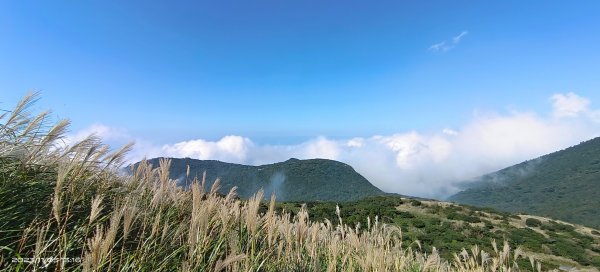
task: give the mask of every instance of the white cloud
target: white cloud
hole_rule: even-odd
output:
[[[217,141],[208,141],[201,139],[199,139],[181,142],[171,145],[163,145],[161,152],[163,156],[182,157],[189,157],[199,159],[212,159],[238,163],[244,163],[247,157],[249,148],[253,145],[249,139],[240,136],[228,135]]]
[[[340,154],[340,150],[339,143],[328,139],[324,137],[320,137],[301,146],[302,151],[300,153],[301,157],[306,158],[318,158],[329,159],[336,160]]]
[[[80,141],[84,139],[90,135],[94,135],[102,139],[106,142],[118,141],[126,139],[131,138],[125,129],[118,128],[109,126],[102,124],[94,124],[92,125],[72,134],[68,134],[65,140],[66,144],[69,144]]]
[[[454,130],[447,128],[446,128],[442,130],[443,133],[447,135],[454,136],[458,135],[458,132]]]
[[[159,146],[139,139],[130,158],[134,161],[147,157],[167,156],[174,157],[188,157],[200,159],[213,159],[236,163],[258,165],[283,161],[293,157],[301,159],[318,158],[334,159],[348,163],[375,185],[385,191],[424,197],[444,197],[456,191],[456,183],[487,173],[573,145],[600,135],[599,111],[590,109],[588,99],[580,97],[572,93],[552,95],[552,99],[555,112],[552,116],[540,116],[534,113],[513,111],[505,114],[486,114],[476,113],[468,123],[453,129],[446,128],[434,133],[425,133],[414,131],[385,135],[377,135],[365,138],[333,139],[318,137],[295,145],[278,145],[256,144],[250,139],[242,136],[230,135],[214,141],[197,139]],[[123,137],[128,134],[122,130],[101,126],[94,126],[89,131],[95,131],[102,137]]]
[[[353,138],[347,141],[346,145],[349,147],[354,147],[359,148],[363,146],[364,144],[364,139],[359,137],[355,137],[357,138]]]
[[[444,41],[434,44],[429,47],[429,50],[435,52],[445,52],[457,46],[461,41],[468,33],[468,31],[462,31],[461,33],[456,36],[452,37],[451,42]]]
[[[581,97],[571,92],[565,94],[555,94],[550,98],[553,102],[554,111],[554,115],[558,117],[572,117],[577,115],[583,112],[589,112],[589,108],[590,102],[588,99]]]

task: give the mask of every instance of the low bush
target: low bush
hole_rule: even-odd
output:
[[[414,199],[413,198],[410,202],[412,206],[421,206],[422,204],[422,202],[418,200]]]
[[[540,227],[542,224],[543,223],[539,220],[535,218],[527,218],[525,222],[525,224],[529,227]]]

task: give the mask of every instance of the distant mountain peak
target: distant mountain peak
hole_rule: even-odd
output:
[[[254,166],[229,163],[213,160],[199,160],[188,158],[171,158],[170,178],[178,181],[180,185],[185,187],[189,184],[189,180],[185,181],[188,164],[190,168],[190,174],[188,178],[201,177],[206,170],[207,177],[207,186],[211,186],[212,182],[220,177],[221,182],[221,193],[226,193],[236,185],[238,194],[241,198],[248,198],[262,188],[265,192],[265,196],[275,193],[279,201],[353,201],[369,196],[381,195],[385,194],[347,164],[333,160],[323,159],[310,159],[302,160],[295,158],[291,158],[283,162]],[[158,167],[161,157],[148,160],[154,167]]]

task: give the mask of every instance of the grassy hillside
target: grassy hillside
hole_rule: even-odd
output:
[[[191,183],[194,177],[202,178],[206,171],[206,180],[210,182],[206,185],[211,187],[211,182],[219,178],[221,186],[220,192],[225,195],[231,188],[236,187],[238,195],[243,198],[249,198],[259,190],[264,189],[266,197],[275,192],[279,201],[346,201],[357,200],[369,196],[380,195],[384,194],[350,166],[337,161],[321,159],[300,160],[292,159],[279,163],[257,166],[252,166],[228,163],[211,160],[198,160],[187,158],[181,159],[171,158],[170,178],[179,180],[179,184],[185,187]],[[154,167],[158,167],[160,158],[148,160]]]
[[[112,152],[92,136],[66,147],[62,141],[68,122],[62,121],[54,125],[47,123],[47,113],[33,116],[26,110],[35,99],[28,97],[13,110],[0,114],[0,271],[7,271],[489,271],[515,271],[522,258],[518,250],[512,251],[509,244],[486,253],[469,244],[469,251],[456,252],[452,259],[443,259],[435,249],[430,252],[415,249],[404,242],[400,228],[374,219],[365,227],[356,227],[343,222],[313,221],[307,208],[295,209],[293,214],[276,209],[274,199],[265,204],[262,191],[248,200],[237,199],[233,190],[222,196],[218,192],[218,182],[213,183],[210,190],[205,190],[205,180],[191,183],[190,190],[184,190],[169,178],[170,160],[161,160],[157,169],[143,161],[132,175],[120,176],[121,160],[129,147]]]
[[[501,210],[513,212],[521,212],[555,218],[598,228],[600,227],[600,168],[600,138],[596,138],[572,147],[486,175],[480,178],[470,188],[448,198],[452,201],[479,206],[491,207]]]
[[[322,221],[335,221],[342,220],[345,225],[367,227],[374,224],[374,218],[381,222],[401,228],[404,244],[414,249],[430,252],[435,248],[444,259],[452,259],[454,253],[478,243],[484,251],[490,252],[494,251],[491,241],[507,241],[512,248],[519,247],[524,255],[533,256],[540,262],[544,270],[556,269],[560,266],[596,270],[600,267],[600,232],[594,229],[542,217],[526,215],[516,215],[487,208],[480,208],[435,201],[423,201],[392,196],[377,196],[354,202],[340,203],[329,203],[315,202],[306,204],[311,220]],[[297,212],[302,207],[303,203],[281,203],[276,206],[282,210]],[[529,260],[525,258],[519,261],[520,267],[529,267]],[[340,219],[336,213],[336,204],[340,209]],[[370,223],[366,218],[372,218]]]

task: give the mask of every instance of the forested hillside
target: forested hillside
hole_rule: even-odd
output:
[[[321,159],[300,160],[296,159],[290,159],[284,162],[257,166],[242,165],[210,160],[199,160],[187,158],[180,159],[171,158],[170,178],[177,180],[179,185],[186,187],[197,177],[201,179],[206,172],[207,187],[211,185],[213,181],[219,178],[221,183],[220,193],[225,194],[235,186],[240,197],[248,198],[263,188],[267,197],[274,192],[280,201],[346,201],[357,200],[369,196],[381,195],[384,193],[374,186],[370,182],[348,165],[337,161]],[[156,158],[148,161],[153,167],[158,167],[160,158]]]
[[[569,222],[582,224],[598,228],[600,223],[600,138],[595,138],[572,147],[512,166],[476,179],[469,188],[450,197],[449,200],[461,203],[479,206],[490,207],[505,211],[516,212],[521,212],[560,219]]]

